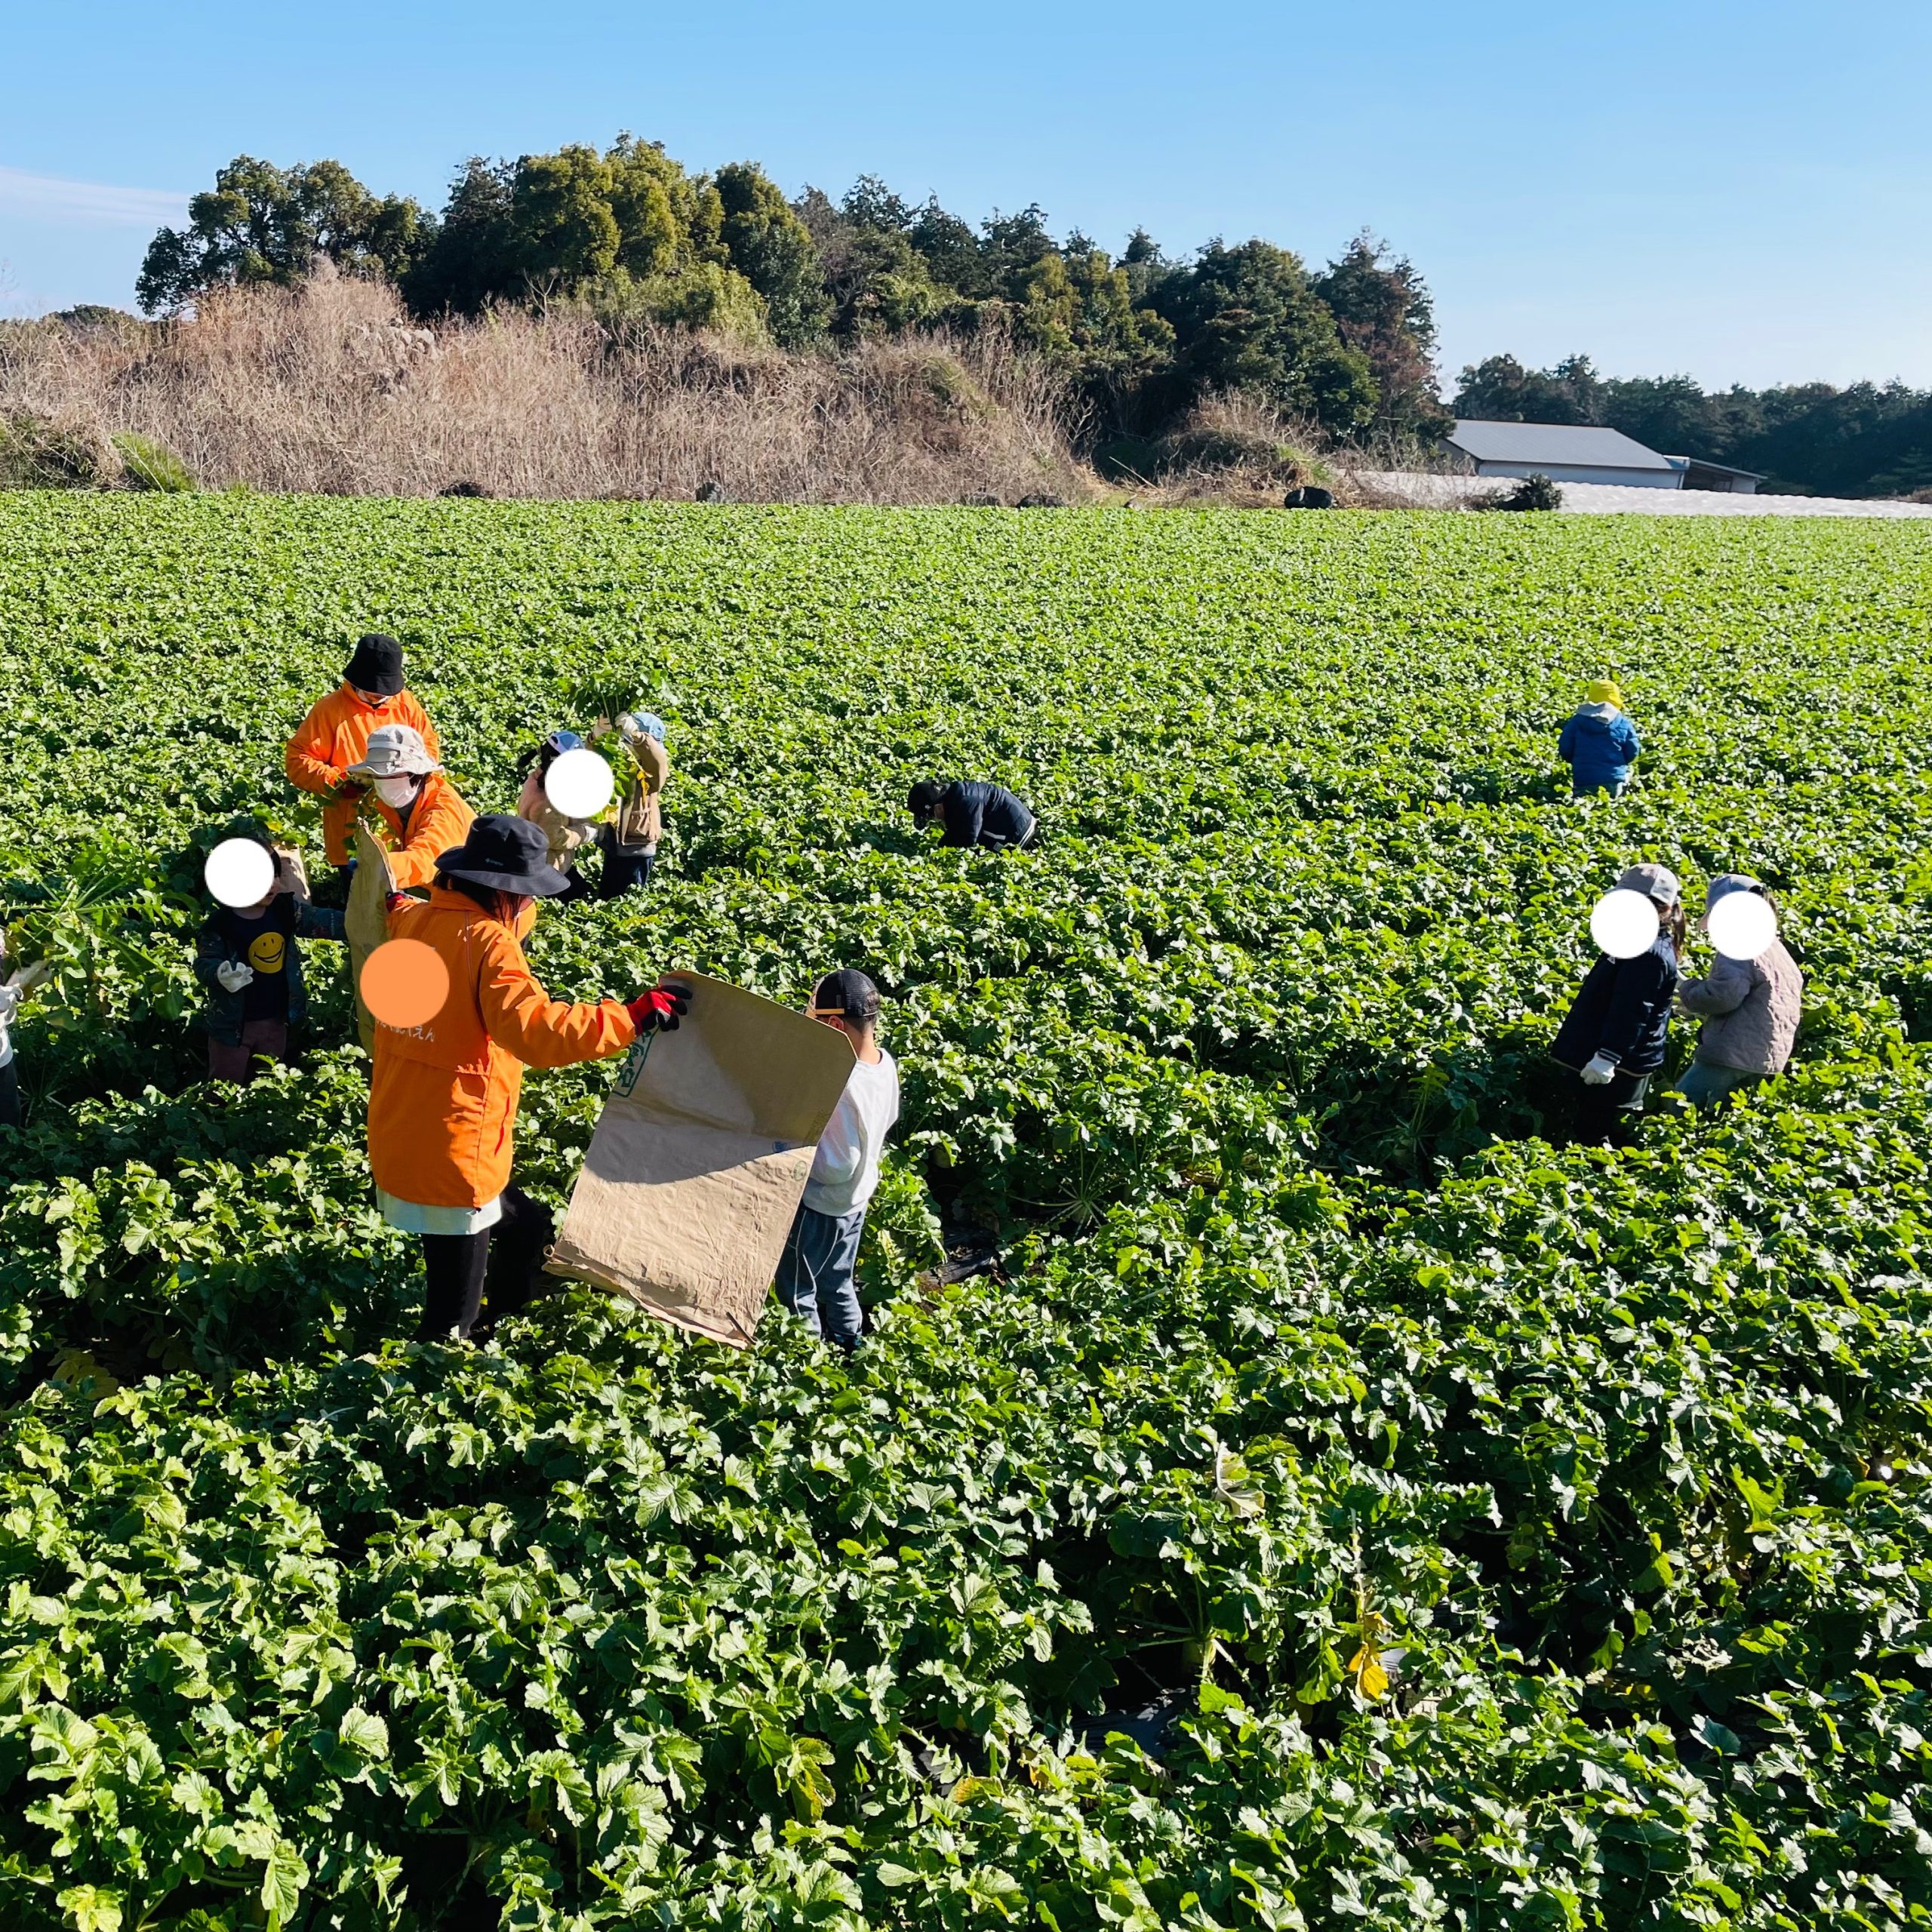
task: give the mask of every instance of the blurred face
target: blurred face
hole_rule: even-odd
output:
[[[390,700],[388,695],[368,691],[358,687],[352,686],[352,690],[361,700],[370,707],[379,709],[386,707]]]
[[[276,897],[294,891],[294,885],[286,857],[281,852],[273,852],[275,872],[273,882],[267,893],[253,905],[244,909],[251,915],[260,913],[267,909]]]

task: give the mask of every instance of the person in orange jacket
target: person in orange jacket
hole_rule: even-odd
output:
[[[374,811],[388,829],[395,843],[387,855],[393,884],[399,891],[430,884],[441,854],[462,844],[475,816],[450,782],[420,733],[407,724],[384,724],[371,731],[363,758],[347,769],[349,778],[370,788]]]
[[[517,934],[531,900],[560,895],[569,881],[547,862],[546,837],[537,826],[508,816],[478,817],[460,848],[441,854],[427,902],[395,894],[389,901],[390,934],[431,946],[448,969],[451,991],[443,1009],[429,1021],[406,1029],[377,1024],[369,1119],[369,1152],[380,1209],[391,1225],[420,1237],[425,1260],[425,1306],[417,1340],[468,1339],[476,1326],[487,1287],[492,1318],[521,1307],[536,1290],[555,1228],[549,1211],[509,1183],[523,1066],[558,1067],[615,1055],[652,1030],[674,1029],[688,1004],[688,989],[663,984],[628,1002],[565,1003],[552,1001],[529,971]]]
[[[372,731],[382,724],[405,724],[420,733],[432,760],[441,756],[437,735],[421,704],[405,686],[401,648],[396,640],[379,633],[360,638],[338,688],[315,703],[288,743],[284,756],[286,775],[296,787],[329,798],[323,818],[326,856],[338,867],[348,863],[357,801],[366,787],[350,775],[350,768],[365,757]]]

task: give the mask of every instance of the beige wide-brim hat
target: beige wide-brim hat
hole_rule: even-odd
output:
[[[371,731],[364,759],[348,768],[348,775],[358,778],[381,779],[408,774],[431,774],[443,769],[429,755],[420,733],[411,726],[398,724],[380,726]]]

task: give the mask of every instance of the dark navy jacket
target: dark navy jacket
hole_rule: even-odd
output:
[[[1632,764],[1641,750],[1639,738],[1628,717],[1616,707],[1604,703],[1582,706],[1564,724],[1559,739],[1558,755],[1572,767],[1573,791],[1577,795],[1620,789],[1630,777]]]
[[[306,937],[345,940],[344,915],[341,910],[319,907],[284,894],[273,900],[261,931],[278,933],[284,937],[288,1023],[292,1029],[302,1024],[307,1003],[297,941]],[[211,1038],[232,1046],[238,1044],[246,1008],[246,989],[231,993],[222,986],[217,975],[219,968],[234,958],[218,912],[205,921],[198,934],[193,971],[208,994],[203,1020]]]
[[[1669,934],[1661,933],[1647,952],[1624,961],[1601,955],[1585,979],[1551,1048],[1552,1057],[1562,1065],[1580,1070],[1600,1051],[1617,1060],[1620,1071],[1635,1076],[1661,1068],[1679,969]]]
[[[943,844],[949,847],[1014,846],[1026,836],[1034,826],[1034,814],[1017,796],[1003,787],[980,781],[955,781],[948,786],[940,799],[940,808],[944,829]]]

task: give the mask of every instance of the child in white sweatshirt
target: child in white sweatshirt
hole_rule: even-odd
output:
[[[856,1061],[845,1090],[818,1144],[804,1196],[779,1264],[777,1284],[780,1301],[813,1330],[849,1353],[859,1340],[863,1317],[854,1276],[868,1204],[877,1187],[884,1141],[899,1115],[900,1090],[896,1064],[875,1039],[881,998],[873,981],[854,968],[825,975],[814,988],[811,1017],[845,1033],[854,1048]]]

